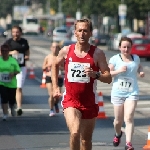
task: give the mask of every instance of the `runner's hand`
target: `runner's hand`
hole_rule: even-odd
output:
[[[11,79],[16,75],[13,73],[9,73],[10,80]]]
[[[85,67],[84,69],[84,73],[88,76],[94,78],[96,77],[96,72],[94,71],[93,70],[91,67]]]
[[[140,77],[144,77],[145,75],[145,73],[144,72],[140,72],[139,75]]]
[[[59,87],[55,87],[54,89],[53,87],[53,97],[56,98],[63,96],[62,95],[60,91]]]
[[[120,67],[118,71],[121,73],[128,71],[127,70],[127,66],[122,66],[121,69]]]
[[[9,54],[14,55],[18,54],[19,52],[16,50],[12,50],[14,51],[10,51]]]

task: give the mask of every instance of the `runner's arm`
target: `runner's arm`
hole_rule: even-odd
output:
[[[121,66],[120,68],[116,70],[114,69],[114,65],[110,63],[109,65],[110,71],[111,76],[113,77],[121,73],[126,72],[127,68],[127,66]]]
[[[96,61],[98,65],[99,69],[100,67],[100,73],[101,71],[100,76],[97,80],[101,80],[99,81],[110,84],[112,82],[112,78],[110,72],[110,70],[107,63],[105,55],[103,51],[97,48],[96,51],[95,55]]]
[[[142,68],[141,64],[139,64],[138,71],[140,77],[144,77],[145,75],[144,71],[143,70],[143,66]]]
[[[142,68],[141,64],[139,64],[138,71],[139,75],[141,71],[142,73],[143,71],[143,66]]]
[[[16,50],[11,50],[13,51],[9,51],[9,55],[18,54],[18,51]]]
[[[47,66],[46,67],[47,63],[47,55],[44,59],[42,67],[43,70],[45,70]]]
[[[52,72],[51,78],[52,78],[53,87],[56,88],[57,86],[58,80],[59,66],[64,64],[65,58],[69,49],[68,47],[63,47],[59,52],[58,56],[54,57],[53,57]]]
[[[29,48],[25,53],[25,60],[29,60],[30,52]]]

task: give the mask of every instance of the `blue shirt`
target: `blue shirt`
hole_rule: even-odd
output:
[[[133,61],[127,62],[125,62],[121,59],[120,54],[117,54],[110,58],[109,63],[110,65],[111,63],[114,67],[114,70],[118,70],[121,66],[127,66],[127,71],[119,74],[114,77],[112,89],[111,94],[111,96],[126,97],[130,96],[131,95],[139,95],[139,90],[137,80],[137,72],[140,62],[140,58],[136,55],[132,55],[133,57]]]

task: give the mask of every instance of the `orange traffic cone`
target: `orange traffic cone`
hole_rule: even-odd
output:
[[[147,146],[146,144],[143,148],[143,150],[150,150],[150,125],[148,131],[148,135]]]
[[[42,88],[46,88],[46,74],[44,70],[42,78],[42,84],[39,86]]]
[[[30,79],[34,79],[35,77],[33,66],[32,63],[30,67],[29,77]]]
[[[98,102],[99,110],[97,118],[101,119],[105,119],[108,117],[105,115],[104,106],[103,97],[102,92],[99,92],[98,95]]]

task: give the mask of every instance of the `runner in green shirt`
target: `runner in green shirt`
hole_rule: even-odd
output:
[[[17,85],[16,74],[18,74],[20,72],[20,68],[16,59],[9,56],[9,46],[6,44],[5,44],[1,46],[1,51],[0,64],[0,87],[1,103],[3,111],[3,120],[6,120],[8,115],[8,103],[11,110],[11,115],[14,116],[15,114],[14,106],[16,102],[16,89]]]

